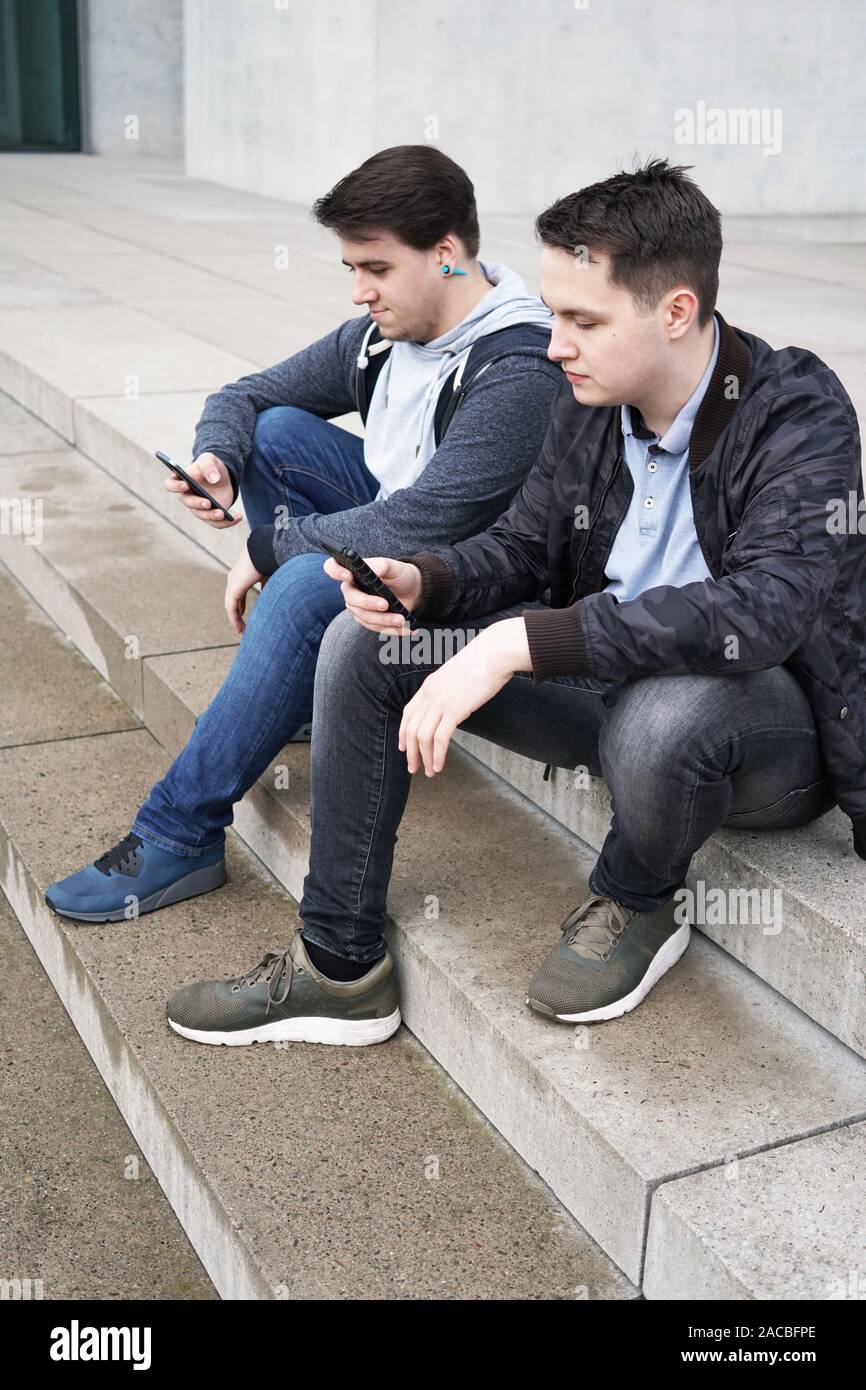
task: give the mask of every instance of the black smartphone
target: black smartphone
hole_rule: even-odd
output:
[[[389,609],[393,612],[403,615],[411,627],[415,624],[415,617],[402,603],[385,583],[366,563],[352,546],[341,548],[337,542],[319,533],[320,547],[351,572],[357,587],[365,593],[378,596],[387,600]]]
[[[222,510],[225,520],[234,521],[235,519],[226,508],[221,505],[200,483],[189,475],[181,466],[176,463],[166,454],[156,449],[154,456],[170,469],[180,478],[185,481],[195,494],[209,501],[214,509]]]

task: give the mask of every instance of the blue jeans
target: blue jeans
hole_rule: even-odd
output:
[[[196,855],[221,843],[233,818],[233,807],[303,724],[312,718],[314,676],[320,641],[331,620],[346,607],[340,584],[324,572],[325,551],[295,555],[268,578],[251,614],[225,682],[198,720],[189,741],[140,809],[132,828],[145,840],[182,855]],[[250,526],[273,524],[278,505],[294,516],[342,511],[373,500],[380,486],[363,461],[363,441],[353,434],[294,407],[274,407],[259,413],[240,492]]]
[[[830,810],[837,800],[827,779],[811,709],[805,692],[788,668],[777,666],[765,670],[719,675],[654,676],[617,683],[585,678],[555,678],[534,686],[530,672],[520,672],[458,727],[540,762],[605,776],[613,800],[611,827],[589,879],[589,888],[639,910],[657,910],[682,886],[693,854],[719,827],[769,829],[803,825]],[[386,899],[398,829],[412,784],[405,753],[397,748],[404,706],[452,649],[428,648],[429,662],[412,661],[412,639],[404,660],[385,664],[379,634],[361,626],[346,609],[331,623],[321,647],[315,682],[311,777],[311,853],[300,909],[305,939],[358,962],[372,960],[383,952]],[[526,603],[448,627],[471,640],[476,630],[540,604]],[[433,634],[446,624],[419,623],[416,632]]]

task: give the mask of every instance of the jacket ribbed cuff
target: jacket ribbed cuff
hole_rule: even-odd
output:
[[[559,609],[527,609],[522,614],[526,629],[534,684],[556,676],[572,677],[592,674],[586,631],[578,603]]]
[[[264,525],[252,529],[247,540],[247,548],[250,559],[255,569],[263,576],[267,576],[273,573],[279,567],[274,552],[274,539],[275,527]]]
[[[225,466],[229,474],[233,489],[233,496],[230,506],[233,506],[237,499],[239,494],[239,483],[237,470],[233,464],[226,461]]]
[[[416,554],[393,557],[404,562],[416,565],[421,574],[422,584],[420,601],[413,611],[413,616],[440,616],[445,613],[456,595],[457,589],[457,582],[455,573],[440,556],[425,552],[421,552]]]

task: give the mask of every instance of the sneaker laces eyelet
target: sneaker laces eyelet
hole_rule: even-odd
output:
[[[130,831],[111,849],[93,861],[94,867],[108,878],[113,870],[117,870],[122,874],[129,876],[139,860],[141,847],[145,842],[134,832]]]

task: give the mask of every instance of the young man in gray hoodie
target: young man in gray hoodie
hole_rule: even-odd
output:
[[[220,886],[225,880],[224,833],[238,801],[287,742],[307,736],[319,645],[329,624],[344,608],[343,594],[324,568],[323,534],[364,554],[404,554],[478,534],[499,517],[523,482],[541,447],[561,373],[548,358],[551,314],[507,266],[478,260],[479,234],[473,187],[465,172],[433,146],[416,144],[381,151],[348,175],[313,206],[316,219],[337,234],[343,262],[354,276],[353,302],[368,310],[278,365],[227,385],[209,397],[197,427],[190,470],[222,506],[213,508],[172,477],[165,484],[204,523],[220,528],[238,524],[225,518],[240,492],[252,532],[227,580],[226,607],[231,623],[243,636],[226,680],[165,776],[155,785],[120,843],[86,867],[49,887],[45,899],[59,913],[79,920],[116,921],[161,907]],[[317,963],[334,978],[351,980],[355,963],[318,949]],[[357,408],[365,419],[365,439],[328,422]],[[245,594],[262,579],[267,581],[246,625]]]

